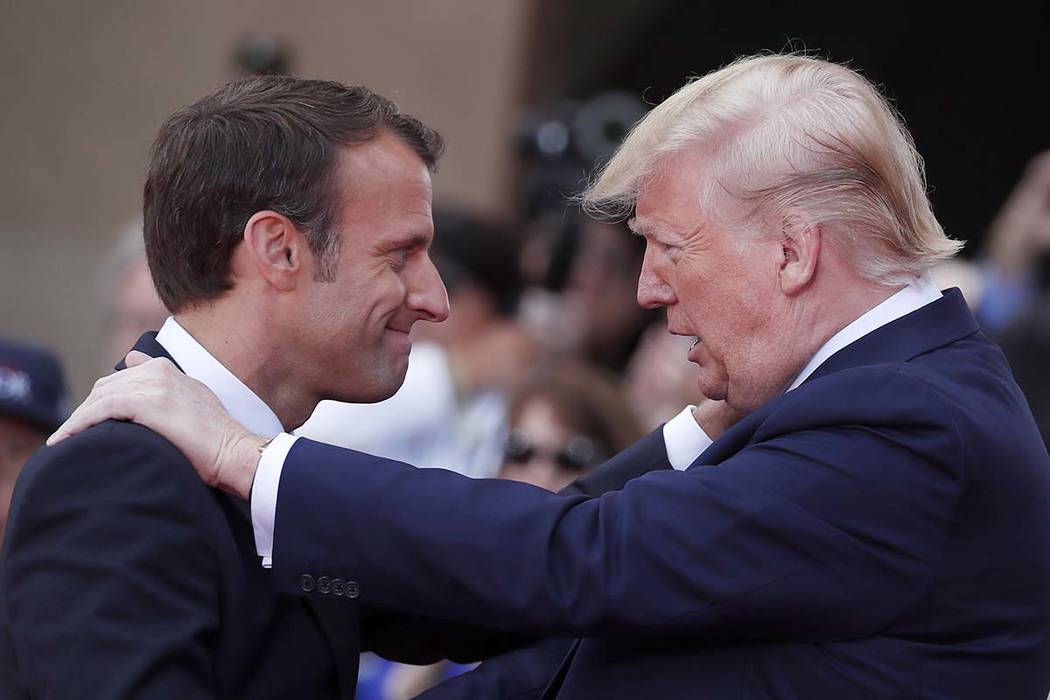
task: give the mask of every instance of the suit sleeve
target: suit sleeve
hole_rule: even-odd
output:
[[[215,582],[219,578],[214,552],[201,523],[212,516],[199,505],[211,495],[172,446],[144,428],[108,422],[39,454],[28,467],[16,494],[3,571],[4,604],[19,671],[31,697],[112,699],[125,698],[183,699],[217,697],[210,646],[217,634],[219,602]]]
[[[488,627],[464,625],[420,616],[405,615],[396,611],[362,608],[362,630],[363,650],[374,652],[385,658],[406,663],[427,664],[446,658],[461,663],[470,663],[488,659],[476,677],[485,679],[486,684],[496,686],[521,684],[509,677],[521,679],[526,671],[538,668],[539,662],[551,656],[552,642],[545,640],[539,642],[532,636],[517,634]],[[559,492],[562,496],[582,495],[593,496],[622,487],[628,481],[652,470],[671,468],[666,458],[662,430],[659,429],[601,465],[590,474],[575,481]],[[510,652],[519,649],[522,655],[520,659]],[[475,697],[489,696],[479,692]]]
[[[362,601],[475,624],[496,624],[515,631],[550,636],[622,635],[750,640],[824,640],[871,634],[906,612],[925,588],[941,553],[962,484],[962,441],[948,404],[922,383],[893,371],[857,370],[792,392],[763,423],[748,446],[718,465],[649,473],[599,498],[561,497],[518,483],[467,479],[439,470],[418,470],[389,461],[300,440],[289,455],[281,483],[275,532],[275,585],[297,593],[302,576],[337,576],[357,582]]]
[[[574,481],[559,492],[562,496],[577,495],[596,497],[608,492],[622,489],[627,482],[651,472],[663,469],[672,469],[667,456],[662,425],[638,441],[596,468],[593,472]]]

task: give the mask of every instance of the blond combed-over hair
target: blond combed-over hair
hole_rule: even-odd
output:
[[[641,187],[659,172],[669,157],[695,147],[696,157],[706,158],[704,183],[698,183],[698,200],[705,212],[739,211],[739,207],[719,207],[716,198],[731,195],[747,214],[719,222],[734,231],[779,233],[787,219],[799,216],[820,227],[825,237],[864,278],[890,285],[906,283],[958,252],[962,244],[947,237],[932,211],[927,194],[923,162],[897,113],[870,82],[848,67],[801,55],[763,55],[744,58],[685,85],[641,119],[581,196],[584,208],[594,216],[618,218],[630,214]]]

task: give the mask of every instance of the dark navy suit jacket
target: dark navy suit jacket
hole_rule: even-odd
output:
[[[36,455],[25,468],[16,487],[0,565],[0,698],[142,699],[185,700],[200,698],[354,698],[359,652],[370,649],[392,658],[421,662],[442,658],[448,651],[434,652],[425,624],[363,606],[345,596],[309,599],[273,593],[270,572],[260,566],[248,504],[204,486],[180,451],[154,432],[131,423],[107,421]],[[135,347],[148,355],[170,357],[149,333]]]
[[[1050,686],[1050,459],[1001,352],[980,333],[958,290],[858,340],[824,362],[803,385],[763,406],[719,438],[686,472],[658,468],[598,497],[557,495],[516,483],[466,479],[448,471],[416,468],[300,439],[291,449],[281,478],[275,528],[274,581],[279,590],[294,593],[312,576],[352,578],[365,602],[536,635],[580,637],[547,694],[561,698],[999,698],[1043,700]],[[637,450],[658,451],[659,431]]]
[[[308,582],[323,576],[355,581],[364,602],[539,635],[580,637],[547,692],[559,698],[999,698],[1043,700],[1050,685],[1050,462],[1024,399],[997,347],[980,333],[959,292],[953,289],[941,299],[877,330],[830,357],[802,386],[766,404],[718,439],[688,471],[657,469],[597,498],[561,496],[512,482],[470,480],[299,439],[287,457],[280,485],[275,527],[274,582],[280,591],[325,597]],[[638,450],[660,451],[658,431]]]

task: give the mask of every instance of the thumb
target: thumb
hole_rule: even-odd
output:
[[[142,352],[135,350],[131,350],[125,358],[126,367],[133,367],[141,365],[152,359],[150,356]]]

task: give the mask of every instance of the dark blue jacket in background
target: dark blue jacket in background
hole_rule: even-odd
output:
[[[1000,350],[980,333],[959,292],[953,289],[943,298],[877,330],[830,357],[802,386],[766,404],[721,437],[685,472],[657,468],[598,498],[561,496],[514,482],[469,479],[441,470],[426,470],[301,439],[289,453],[281,480],[275,528],[274,581],[279,590],[324,599],[316,583],[323,577],[353,581],[364,603],[537,635],[580,637],[553,678],[547,696],[563,699],[624,698],[804,699],[922,698],[1044,700],[1050,685],[1050,460]],[[663,461],[659,430],[633,449],[653,464],[614,463],[604,467],[641,473]],[[472,696],[470,675],[458,680],[462,698]]]

